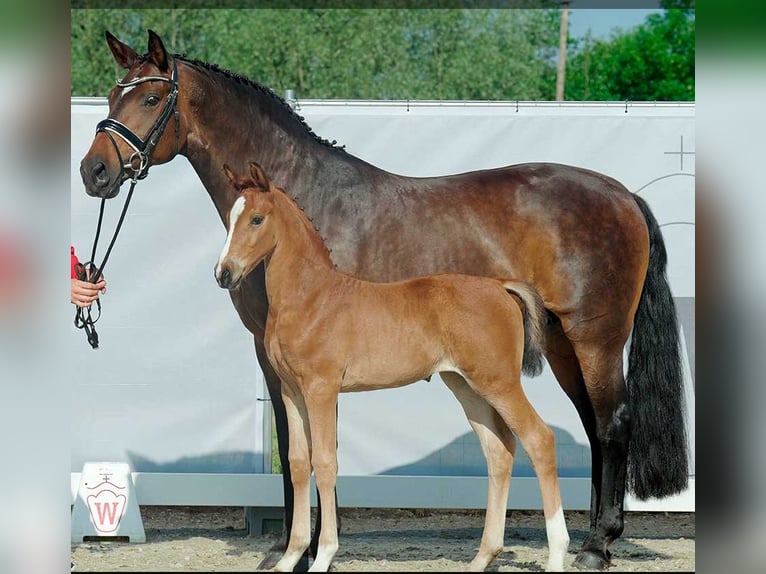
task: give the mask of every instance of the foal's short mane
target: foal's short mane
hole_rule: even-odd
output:
[[[312,219],[295,199],[283,190],[272,183],[271,185],[275,188],[270,193],[278,193],[280,197],[284,198],[298,210],[298,216],[306,220],[306,225],[314,231],[316,238],[316,242],[320,244],[327,256],[327,260],[331,264],[332,268],[337,270],[337,265],[333,260],[331,256],[332,251],[328,246],[326,241]]]
[[[337,269],[337,265],[332,260],[331,254],[332,250],[328,246],[326,241],[317,227],[314,223],[312,218],[308,215],[298,202],[281,188],[271,182],[272,189],[269,193],[274,193],[285,199],[299,211],[299,217],[305,218],[307,226],[313,229],[318,240],[327,255],[328,260],[332,264],[333,268]],[[239,192],[249,189],[253,189],[256,185],[249,176],[238,177],[234,185],[235,189]]]
[[[269,88],[257,82],[230,70],[223,68],[216,64],[188,58],[182,54],[174,54],[175,58],[208,71],[220,74],[226,78],[242,85],[250,87],[274,101],[298,121],[308,134],[314,138],[317,142],[334,149],[340,150],[346,153],[345,146],[338,145],[336,140],[329,141],[321,137],[314,132],[301,115],[297,114],[291,106],[282,98]],[[149,59],[148,55],[143,58]]]

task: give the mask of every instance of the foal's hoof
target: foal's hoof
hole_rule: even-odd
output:
[[[277,563],[281,558],[284,552],[283,550],[279,551],[273,548],[268,551],[260,563],[257,565],[256,570],[259,571],[265,571],[272,570]]]
[[[603,553],[595,550],[590,549],[580,551],[573,563],[575,567],[585,570],[604,570],[608,569],[611,563],[609,557]]]
[[[285,549],[283,544],[278,543],[268,550],[265,556],[255,569],[258,571],[269,571],[273,570],[284,554]],[[307,572],[309,568],[309,561],[308,557],[305,553],[294,568],[292,572]]]

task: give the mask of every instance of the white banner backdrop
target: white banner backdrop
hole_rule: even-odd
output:
[[[206,193],[187,161],[180,157],[169,164],[153,167],[148,178],[138,184],[126,221],[106,271],[110,291],[104,297],[104,318],[97,325],[103,348],[93,352],[73,326],[71,342],[76,371],[71,374],[73,401],[72,470],[79,471],[84,461],[110,457],[129,461],[139,472],[254,473],[263,472],[263,399],[267,396],[248,333],[241,324],[225,292],[216,286],[211,271],[224,239],[224,229]],[[297,110],[319,136],[344,144],[347,151],[391,172],[416,176],[440,175],[531,161],[562,162],[599,171],[616,178],[648,201],[662,227],[668,247],[670,280],[682,321],[692,473],[694,469],[694,268],[695,253],[694,146],[694,106],[689,104],[579,104],[299,101]],[[342,395],[339,408],[339,474],[347,476],[392,475],[478,476],[486,475],[480,447],[453,395],[436,378],[401,389]],[[547,368],[541,376],[523,382],[530,400],[556,432],[560,477],[585,479],[590,475],[590,448],[575,410]],[[85,195],[79,176],[79,161],[90,146],[96,123],[108,113],[104,100],[72,100],[72,240],[82,260],[88,259],[100,202]],[[122,202],[108,201],[102,251],[108,243]],[[534,476],[528,460],[519,448],[513,477]],[[693,510],[693,497],[684,509]]]
[[[202,185],[186,160],[180,160],[152,168],[150,176],[137,184],[124,224],[106,266],[107,292],[102,298],[103,316],[96,324],[101,346],[92,351],[83,333],[72,325],[69,343],[73,369],[70,375],[72,394],[72,471],[79,471],[85,461],[111,460],[128,462],[136,472],[263,473],[263,399],[267,394],[250,335],[240,323],[227,292],[218,287],[212,273],[226,233]],[[79,175],[79,162],[89,148],[97,122],[107,116],[107,106],[72,105],[72,204],[72,242],[82,263],[90,259],[101,200],[86,196]],[[126,184],[117,198],[107,202],[96,262],[100,265],[113,233],[129,188]]]

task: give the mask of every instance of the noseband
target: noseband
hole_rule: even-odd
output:
[[[124,88],[130,87],[149,81],[161,81],[170,83],[171,87],[165,106],[146,138],[142,139],[129,128],[115,119],[107,118],[99,122],[96,127],[96,134],[103,132],[109,137],[115,149],[120,161],[121,168],[120,181],[128,169],[132,171],[132,182],[147,176],[152,151],[157,144],[171,116],[175,116],[175,137],[176,153],[178,153],[179,131],[179,115],[175,107],[178,91],[177,66],[174,58],[171,78],[160,76],[149,76],[137,77],[127,82],[117,82],[117,86]],[[112,133],[117,135],[134,150],[126,163],[123,159]],[[138,167],[134,166],[137,159]]]

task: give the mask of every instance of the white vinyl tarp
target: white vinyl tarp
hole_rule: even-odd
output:
[[[197,176],[183,157],[153,168],[148,178],[138,183],[124,226],[106,270],[110,290],[103,298],[103,318],[96,324],[103,344],[96,352],[89,349],[83,333],[72,327],[71,348],[75,368],[69,375],[73,397],[72,470],[76,473],[85,461],[107,458],[128,461],[138,472],[256,473],[265,472],[264,399],[268,397],[254,354],[251,335],[242,326],[226,292],[218,288],[211,272],[225,238],[224,228]],[[439,175],[525,162],[558,162],[581,166],[613,176],[648,201],[662,227],[668,249],[670,281],[681,317],[692,472],[694,468],[694,309],[695,207],[694,105],[688,104],[602,104],[300,101],[297,110],[319,136],[344,144],[349,152],[387,170],[413,176]],[[474,476],[486,474],[482,454],[457,401],[437,378],[407,388],[342,395],[339,408],[339,475],[397,475]],[[541,376],[523,383],[531,401],[556,433],[560,476],[585,479],[590,475],[590,448],[575,410],[547,368]],[[79,162],[91,143],[96,123],[108,114],[105,101],[72,100],[72,240],[81,259],[88,259],[100,201],[85,195],[79,176]],[[108,201],[100,252],[107,246],[123,201]],[[534,476],[528,460],[519,448],[514,477]]]

